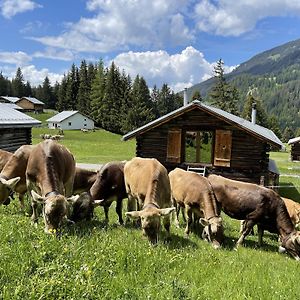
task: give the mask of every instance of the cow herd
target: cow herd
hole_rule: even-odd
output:
[[[289,199],[282,198],[274,191],[258,185],[231,180],[214,174],[204,177],[196,173],[177,168],[169,173],[161,163],[155,159],[134,157],[131,161],[110,162],[102,166],[99,171],[90,171],[76,167],[75,159],[68,149],[54,140],[46,140],[34,146],[25,145],[21,147],[13,154],[0,150],[0,204],[8,205],[15,192],[19,195],[21,209],[24,209],[24,196],[26,191],[31,198],[32,214],[32,223],[37,224],[39,217],[38,207],[41,206],[45,227],[45,233],[56,233],[63,222],[73,223],[79,221],[92,219],[95,206],[103,206],[107,223],[110,204],[116,200],[116,210],[120,225],[124,223],[122,212],[122,205],[123,199],[128,198],[128,204],[125,223],[133,221],[141,226],[144,235],[154,244],[158,242],[162,222],[168,236],[170,234],[171,216],[175,214],[175,224],[179,225],[178,220],[181,210],[186,221],[185,235],[189,236],[193,223],[199,224],[202,232],[202,238],[210,242],[214,248],[220,248],[224,241],[222,211],[230,217],[242,221],[240,236],[235,247],[240,246],[256,224],[258,228],[258,241],[261,245],[264,230],[279,234],[280,249],[291,254],[296,260],[300,260],[300,233],[295,229],[299,224],[300,209],[299,204]]]

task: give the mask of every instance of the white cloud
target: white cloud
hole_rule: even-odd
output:
[[[159,88],[163,83],[167,83],[175,91],[180,91],[185,87],[189,87],[211,77],[213,68],[212,64],[206,61],[203,54],[193,47],[189,46],[180,53],[172,55],[168,54],[166,51],[146,52],[132,52],[132,51],[118,55],[114,60],[117,66],[129,73],[133,78],[138,74],[144,77],[151,89],[155,83]]]
[[[75,59],[75,55],[72,51],[68,50],[64,50],[60,51],[54,48],[49,47],[42,51],[38,51],[33,54],[32,57],[37,58],[45,58],[49,59],[67,61],[71,61]]]
[[[91,0],[87,2],[87,9],[91,11],[95,14],[93,18],[81,18],[77,23],[69,24],[65,32],[58,36],[54,36],[34,37],[33,39],[49,46],[82,51],[106,52],[112,50],[125,50],[132,46],[139,46],[159,49],[165,45],[182,45],[193,40],[194,36],[186,23],[186,18],[185,14],[187,10],[188,1],[182,0],[155,0],[151,1],[145,0],[136,1],[132,0]]]
[[[296,0],[270,0],[266,1],[256,0],[242,0],[238,1],[234,0],[221,0],[217,1],[205,0],[200,0],[198,4],[195,5],[194,9],[196,26],[198,30],[224,36],[238,36],[254,29],[257,22],[267,17],[274,16],[300,16],[300,1]]]
[[[0,52],[0,62],[7,64],[13,64],[19,66],[23,66],[32,60],[30,56],[25,53],[21,51],[17,51],[19,52]]]
[[[42,6],[38,4],[33,1],[29,0],[2,0],[0,3],[0,9],[2,16],[9,19],[19,13],[24,13],[22,12],[33,10],[37,8]]]

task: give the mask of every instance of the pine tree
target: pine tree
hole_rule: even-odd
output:
[[[9,90],[8,88],[9,84],[9,80],[3,76],[2,72],[0,72],[0,95],[5,95],[3,96],[9,95]]]
[[[51,85],[50,86],[50,81],[48,77],[49,76],[46,76],[43,82],[42,87],[42,94],[40,100],[44,102],[46,108],[55,108],[55,102]]]
[[[77,106],[77,98],[78,94],[79,82],[78,68],[73,64],[67,76],[67,82],[65,98],[66,97],[65,101],[65,106],[64,110],[76,110]]]
[[[23,75],[20,67],[18,67],[16,73],[15,77],[16,78],[12,79],[12,95],[16,97],[20,97],[24,96],[24,90],[25,88]]]
[[[88,76],[87,66],[85,60],[83,60],[80,67],[79,74],[79,85],[77,101],[77,109],[82,113],[86,115],[90,115],[90,84]]]
[[[209,98],[213,105],[223,110],[233,114],[238,115],[238,109],[237,105],[239,97],[237,89],[227,83],[224,74],[224,63],[220,58],[214,67],[214,72],[215,84],[211,90],[209,94]]]
[[[68,107],[68,105],[66,101],[67,83],[67,79],[68,80],[66,75],[64,75],[64,76],[59,87],[58,96],[58,100],[56,104],[56,109],[60,112],[66,110]]]
[[[159,94],[157,105],[159,116],[162,116],[180,107],[182,104],[181,98],[173,92],[167,84],[163,84],[162,88],[160,89]]]
[[[197,90],[193,93],[192,100],[197,100],[202,101],[203,100],[199,90]]]
[[[294,132],[294,131],[290,129],[291,128],[287,126],[284,131],[282,136],[283,142],[288,142],[290,139],[295,137]]]
[[[33,92],[29,81],[28,80],[24,86],[24,96],[25,96],[29,97],[33,95]]]

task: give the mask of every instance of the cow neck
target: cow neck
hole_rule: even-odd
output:
[[[213,191],[213,188],[208,178],[206,178],[208,183],[209,190],[207,194],[208,194],[208,198],[205,198],[204,201],[204,214],[206,219],[212,219],[213,217],[217,217],[219,216],[217,206],[217,201],[215,195]]]
[[[143,210],[147,208],[153,207],[152,208],[154,207],[158,209],[159,209],[159,206],[157,204],[153,203],[147,203],[149,204],[145,204],[142,209]]]
[[[277,215],[276,219],[278,232],[279,232],[280,236],[284,239],[284,238],[289,236],[295,230],[289,215],[285,206],[286,205],[280,205],[279,203],[277,210]]]
[[[45,194],[46,199],[47,197],[60,195],[60,193],[58,191],[54,190],[54,191],[49,192]]]

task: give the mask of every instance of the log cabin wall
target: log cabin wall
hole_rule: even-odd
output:
[[[268,183],[268,170],[269,154],[268,156],[269,147],[267,143],[251,135],[247,132],[240,129],[229,124],[223,120],[197,109],[190,111],[146,132],[140,135],[136,136],[136,155],[142,157],[152,157],[158,159],[169,171],[177,167],[186,168],[184,148],[185,148],[184,136],[186,131],[200,130],[203,131],[212,131],[215,140],[217,130],[222,130],[231,134],[231,154],[228,164],[225,163],[226,166],[217,166],[214,160],[215,150],[213,150],[212,156],[212,164],[207,165],[208,172],[222,175],[226,177],[238,180],[253,182],[259,184],[263,175],[264,180]],[[174,155],[174,161],[168,157],[168,151],[174,152],[175,149],[168,150],[168,139],[170,139],[170,131],[178,132],[181,138],[177,140],[177,147],[179,156],[177,162]],[[212,149],[216,149],[215,144]]]
[[[16,150],[21,146],[27,144],[32,144],[32,141],[31,128],[0,128],[0,149],[5,150],[10,152],[14,152]]]
[[[296,143],[291,145],[291,160],[294,161],[299,161],[300,159],[300,142]]]
[[[24,109],[24,111],[33,111],[35,109],[34,104],[26,99],[21,99],[21,100],[17,102],[17,106],[18,105]]]

